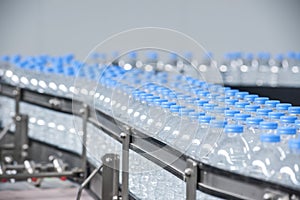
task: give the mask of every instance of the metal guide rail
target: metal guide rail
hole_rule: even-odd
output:
[[[129,199],[128,182],[129,155],[128,150],[130,149],[140,154],[144,157],[160,166],[182,180],[186,181],[186,198],[192,200],[196,199],[196,189],[206,193],[225,198],[234,199],[278,199],[285,200],[289,199],[294,200],[300,199],[300,191],[296,189],[246,176],[227,171],[205,164],[193,159],[186,155],[154,138],[148,136],[141,131],[133,128],[129,125],[121,122],[109,116],[98,110],[92,110],[83,102],[29,90],[25,88],[20,90],[20,101],[32,104],[57,111],[76,115],[87,119],[88,122],[101,129],[107,134],[119,142],[123,144],[122,159],[121,167],[122,173],[122,184],[121,188],[122,198],[124,200]],[[4,96],[15,98],[15,92],[18,88],[4,83],[0,83],[0,94]]]

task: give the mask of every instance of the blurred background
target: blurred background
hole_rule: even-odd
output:
[[[283,1],[279,0],[254,0],[250,1],[242,0],[212,0],[208,1],[198,0],[182,1],[178,0],[156,1],[140,1],[136,0],[126,1],[118,1],[114,0],[108,1],[86,0],[87,1],[72,0],[29,0],[25,1],[11,0],[0,0],[0,27],[1,32],[0,43],[0,54],[31,54],[48,53],[54,55],[59,55],[69,52],[73,52],[80,58],[84,58],[93,47],[110,36],[119,32],[133,28],[151,26],[169,28],[182,32],[190,36],[200,43],[209,51],[213,52],[216,58],[222,58],[224,53],[232,51],[245,51],[250,52],[267,51],[273,54],[295,50],[299,50],[300,44],[299,34],[300,30],[299,22],[300,16],[300,1],[296,0]]]

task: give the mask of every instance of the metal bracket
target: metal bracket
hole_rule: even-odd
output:
[[[119,178],[120,164],[120,160],[119,155],[115,154],[106,154],[101,158],[103,163],[102,180],[103,180],[102,187],[102,199],[105,200],[115,199],[119,199]]]
[[[186,185],[186,199],[189,200],[196,200],[197,182],[198,173],[197,168],[197,163],[194,161],[190,159],[187,159],[187,167],[184,172],[185,173]]]
[[[122,140],[122,200],[128,200],[129,198],[129,148],[131,137],[131,129],[128,128],[128,133],[122,132],[121,134],[120,132],[120,137]]]
[[[15,116],[15,123],[16,125],[15,130],[14,147],[15,147],[13,156],[15,160],[19,163],[22,163],[28,155],[28,153],[27,151],[29,147],[28,140],[29,142],[28,135],[28,115],[24,115],[20,114]]]
[[[15,116],[19,115],[20,109],[21,92],[21,89],[17,87],[14,91],[13,89],[13,94],[15,98]]]
[[[84,173],[83,176],[84,180],[86,178],[86,174],[87,160],[87,151],[86,147],[87,137],[87,126],[89,115],[89,108],[87,104],[83,104],[83,108],[79,110],[82,116],[82,130],[83,134],[82,143],[82,169]]]

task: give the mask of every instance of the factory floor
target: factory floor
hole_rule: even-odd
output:
[[[69,181],[62,181],[56,178],[49,178],[43,180],[40,187],[36,187],[32,184],[27,182],[5,183],[0,183],[0,200],[72,200],[76,199],[76,195],[78,190],[78,185]],[[81,200],[94,200],[87,192],[83,191],[81,198]]]

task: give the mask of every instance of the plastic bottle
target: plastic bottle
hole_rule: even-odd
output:
[[[253,148],[252,155],[251,166],[250,175],[261,179],[261,178],[269,180],[278,176],[280,168],[280,163],[284,160],[286,156],[284,152],[284,151],[279,144],[280,144],[280,137],[279,135],[269,134],[261,134],[260,137],[260,143],[256,146]],[[265,122],[261,122],[260,124],[264,123]]]
[[[249,162],[251,158],[249,152],[249,147],[246,141],[243,136],[243,126],[239,125],[226,125],[224,131],[225,132],[224,137],[221,138],[217,144],[217,146],[209,156],[209,164],[225,169],[241,173],[249,166]]]
[[[289,151],[286,156],[286,157],[282,163],[281,162],[280,173],[277,179],[279,179],[282,183],[292,187],[299,187],[300,185],[300,176],[299,172],[300,166],[299,162],[300,156],[300,140],[298,139],[293,139],[288,142]]]
[[[275,122],[263,121],[259,123],[260,134],[263,135],[269,134],[271,135],[276,134],[276,130],[278,126],[279,125]]]
[[[235,114],[233,118],[235,124],[241,125],[245,125],[246,123],[246,119],[252,116],[249,114],[237,113],[239,114]]]
[[[256,116],[262,117],[263,119],[267,120],[268,118],[268,113],[272,112],[272,110],[271,109],[261,108],[259,109],[257,109],[256,112]]]
[[[206,135],[202,140],[202,144],[200,148],[201,161],[207,163],[209,157],[208,157],[217,146],[217,144],[224,133],[224,128],[227,124],[227,121],[221,120],[211,120],[209,126],[210,126],[209,131]]]
[[[275,110],[276,109],[276,105],[280,103],[280,101],[278,100],[268,100],[266,101],[265,102],[265,106],[264,104],[265,108],[267,108]]]
[[[292,106],[288,108],[288,114],[291,116],[296,116],[299,120],[300,118],[300,106]]]
[[[252,116],[256,116],[256,112],[258,108],[259,110],[260,106],[256,105],[246,105],[243,111],[242,109],[242,112],[246,114],[250,114]]]
[[[285,150],[289,149],[288,148],[287,144],[290,139],[295,139],[296,137],[296,128],[292,127],[278,127],[276,133],[276,134],[280,135],[282,146],[283,144],[283,149]]]
[[[281,116],[280,119],[280,126],[285,127],[295,127],[295,122],[297,119],[297,117],[293,116]]]
[[[201,158],[205,155],[203,154],[202,153],[201,148],[203,145],[203,138],[205,138],[209,133],[210,121],[214,119],[214,117],[210,116],[199,116],[198,121],[198,127],[197,131],[192,140],[191,144],[187,150],[187,153],[192,156],[196,158],[201,160]]]
[[[250,117],[246,119],[246,123],[245,130],[244,138],[245,138],[248,144],[250,149],[252,150],[252,149],[259,141],[259,133],[260,135],[259,126],[260,122],[264,121],[263,120],[262,118],[256,117]]]
[[[288,108],[292,106],[290,103],[280,103],[276,105],[276,110],[282,112],[288,113]]]

